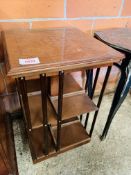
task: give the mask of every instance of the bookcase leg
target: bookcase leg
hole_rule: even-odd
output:
[[[61,71],[59,73],[59,85],[58,100],[58,110],[57,125],[57,144],[56,148],[58,152],[60,149],[61,141],[60,143],[61,139],[61,125],[62,113],[62,109],[63,97],[63,93],[64,79],[64,73],[65,72]]]
[[[46,74],[41,74],[40,77],[41,91],[42,105],[43,121],[43,137],[44,137],[43,139],[44,143],[43,147],[45,155],[48,155],[49,150],[48,149],[48,124],[47,109],[47,79]]]
[[[108,66],[104,81],[102,87],[98,101],[97,105],[98,109],[95,113],[93,119],[92,125],[91,126],[90,133],[89,134],[91,138],[93,132],[96,121],[98,114],[99,110],[102,100],[104,93],[108,80],[111,70],[112,66]]]
[[[31,120],[30,111],[29,106],[27,93],[27,89],[25,77],[20,77],[18,80],[19,86],[20,88],[20,92],[22,96],[23,105],[26,117],[28,128],[30,131],[32,129]]]
[[[17,84],[19,89],[19,91],[21,95],[19,95],[19,99],[20,98],[21,98],[20,96],[22,96],[23,105],[24,109],[24,114],[25,112],[26,120],[25,118],[27,125],[27,132],[29,137],[30,147],[31,145],[33,152],[32,150],[33,158],[33,159],[37,159],[37,157],[33,148],[31,140],[32,135],[31,132],[32,128],[31,121],[30,111],[29,106],[27,93],[27,89],[25,77],[22,77],[18,78]]]

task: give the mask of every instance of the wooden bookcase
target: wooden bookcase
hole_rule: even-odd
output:
[[[42,160],[83,144],[89,142],[93,131],[98,113],[98,109],[100,106],[104,92],[110,73],[112,65],[124,59],[124,55],[112,49],[90,36],[85,35],[83,32],[75,28],[68,28],[59,28],[38,30],[6,31],[2,33],[3,45],[6,62],[7,75],[15,78],[25,118],[25,122],[29,139],[29,143],[33,160],[35,163]],[[98,102],[96,106],[91,99],[93,96],[100,70],[100,68],[105,66],[108,67]],[[77,71],[86,71],[87,75],[86,89],[88,87],[89,98],[85,92],[74,80],[69,73]],[[89,115],[86,116],[85,126],[82,125],[78,117],[84,114],[88,114],[92,111],[96,111],[94,115],[89,135],[86,131],[86,128]],[[29,65],[20,65],[20,58],[26,59],[35,57],[39,58],[39,64]],[[93,69],[96,68],[96,75],[93,82]]]
[[[79,117],[82,114],[97,110],[96,106],[86,94],[85,92],[75,80],[72,75],[68,73],[64,77],[63,95],[62,114],[60,134],[60,148],[61,149],[57,150],[57,143],[58,121],[58,98],[59,85],[58,76],[52,77],[47,77],[47,78],[51,84],[47,87],[50,87],[50,92],[48,88],[49,95],[47,94],[48,97],[47,102],[48,134],[48,155],[45,155],[43,151],[44,140],[43,123],[42,102],[40,84],[40,79],[28,80],[26,81],[27,93],[30,115],[32,129],[31,130],[27,127],[31,152],[32,154],[33,162],[35,163],[42,160],[46,159],[51,156],[54,156],[60,153],[65,151],[79,146],[89,142],[90,138],[84,127],[81,123]],[[20,102],[23,103],[22,97]],[[52,88],[52,86],[55,87],[57,88]],[[27,120],[26,117],[25,115],[25,120]],[[24,106],[23,109],[24,111]]]

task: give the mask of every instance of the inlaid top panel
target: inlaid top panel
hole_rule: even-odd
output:
[[[115,48],[122,49],[120,50],[126,51],[131,53],[131,29],[127,28],[114,28],[112,29],[108,29],[95,32],[95,36],[99,39],[111,46]]]
[[[18,77],[19,76],[23,76],[31,74],[45,73],[50,72],[57,72],[61,70],[67,70],[87,67],[96,66],[107,65],[111,63],[116,62],[124,58],[124,55],[118,52],[106,45],[92,37],[87,35],[79,30],[74,28],[58,28],[56,29],[30,30],[24,30],[6,31],[2,33],[6,59],[7,75]],[[19,65],[19,59],[24,58],[33,58],[38,56],[40,63],[33,65]]]

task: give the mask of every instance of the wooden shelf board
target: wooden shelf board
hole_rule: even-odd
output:
[[[33,96],[29,96],[28,99],[30,111],[31,119],[31,123],[33,128],[35,128],[42,127],[43,125],[43,119],[42,108],[41,95],[35,95]],[[50,104],[48,100],[48,108],[47,106],[48,110],[47,108],[48,113],[47,111],[48,115],[48,123],[53,124],[51,125],[56,125],[57,122],[55,113]]]
[[[77,119],[77,121],[62,125],[61,130],[61,146],[60,153],[68,150],[79,146],[87,143],[90,142],[90,138],[88,134],[85,129],[79,121]],[[52,131],[56,140],[57,137],[57,129],[58,128],[54,127],[53,126]]]
[[[70,118],[86,113],[97,110],[97,107],[96,106],[86,94],[78,94],[80,95],[70,96],[64,97],[63,99],[62,116],[62,120],[64,120]],[[57,111],[58,101],[57,99],[53,100],[52,101],[52,102],[56,111]]]

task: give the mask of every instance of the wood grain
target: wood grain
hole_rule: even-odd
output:
[[[68,70],[87,67],[94,67],[101,66],[106,64],[108,65],[114,63],[112,62],[117,62],[124,58],[124,55],[118,52],[93,38],[93,37],[87,35],[77,29],[73,28],[60,28],[58,29],[32,30],[24,30],[6,31],[2,33],[3,42],[5,54],[6,61],[7,75],[16,77],[28,75],[34,75],[38,74],[43,73],[57,72],[61,70]],[[32,57],[39,57],[40,64],[32,65],[25,65],[23,66],[19,64],[19,58],[29,58]]]

